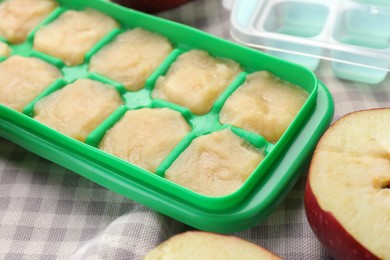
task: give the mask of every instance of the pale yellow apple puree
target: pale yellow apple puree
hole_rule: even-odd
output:
[[[55,1],[51,0],[6,0],[0,3],[0,35],[6,39],[11,43],[20,43],[26,40],[28,34],[52,12],[58,5]]]
[[[204,51],[200,50],[192,50],[179,56],[177,60],[172,65],[165,76],[161,76],[157,81],[155,88],[152,95],[155,98],[166,100],[188,108],[193,114],[201,115],[209,112],[218,96],[225,90],[241,70],[239,64],[229,59],[216,58]]]
[[[10,50],[9,46],[5,43],[0,41],[0,56],[9,56],[10,54]]]
[[[32,101],[46,88],[54,82],[57,78],[61,77],[61,72],[54,66],[39,59],[31,57],[12,56],[0,63],[0,104],[1,104],[21,112],[25,106]]]
[[[165,176],[167,179],[201,194],[209,196],[220,196],[227,195],[239,189],[264,158],[263,152],[254,148],[244,140],[234,134],[228,129],[224,129],[207,135],[201,136],[193,140],[189,146],[176,160],[167,170]]]
[[[126,89],[134,91],[143,88],[146,80],[152,73],[164,60],[172,50],[172,46],[166,38],[162,36],[140,28],[137,28],[118,35],[115,39],[104,47],[96,54],[91,58],[90,67],[90,72],[95,72],[112,79],[124,85]]]
[[[52,93],[43,99],[36,103],[34,110],[35,113],[34,118],[40,122],[62,133],[80,141],[84,141],[90,132],[96,128],[100,124],[115,110],[124,103],[118,93],[113,87],[94,80],[86,79],[80,79]]]
[[[277,142],[289,126],[300,110],[308,97],[308,93],[304,89],[282,80],[276,77],[269,72],[261,71],[248,75],[245,83],[238,88],[226,101],[220,113],[220,122],[226,124],[230,124],[261,135],[269,142]]]
[[[108,131],[98,147],[107,152],[123,159],[151,172],[155,172],[158,167],[173,149],[189,132],[190,128],[186,121],[179,112],[166,108],[143,108],[143,109],[127,111],[123,117]]]
[[[66,65],[71,66],[78,65],[84,62],[85,55],[92,47],[111,31],[119,26],[117,22],[112,18],[98,11],[91,9],[81,10],[83,11],[70,10],[66,11],[59,16],[56,20],[42,27],[36,32],[34,40],[34,48],[39,51],[51,55],[64,61]]]

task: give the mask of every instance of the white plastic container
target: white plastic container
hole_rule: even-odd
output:
[[[263,50],[277,56],[303,65],[314,70],[318,67],[321,59],[331,60],[334,73],[337,77],[364,83],[375,84],[382,82],[390,70],[390,0],[252,0],[224,0],[224,5],[232,10],[231,15],[231,35],[237,41],[246,45]]]

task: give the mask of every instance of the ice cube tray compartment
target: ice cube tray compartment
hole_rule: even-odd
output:
[[[341,78],[365,83],[374,84],[382,82],[390,69],[389,65],[390,55],[390,38],[388,29],[390,24],[390,4],[385,1],[371,1],[345,0],[341,1],[301,0],[252,1],[252,10],[245,8],[248,2],[240,0],[235,0],[231,17],[231,34],[238,41],[253,47],[265,49],[270,53],[277,56],[303,65],[312,70],[316,69],[322,59],[331,60],[335,75]]]
[[[31,32],[23,44],[8,44],[12,50],[11,54],[38,58],[59,68],[63,77],[56,80],[23,109],[22,113],[0,105],[0,135],[54,162],[121,194],[197,228],[220,232],[230,232],[247,228],[261,221],[274,209],[287,193],[299,176],[299,170],[304,159],[311,151],[319,137],[329,124],[333,114],[333,104],[329,93],[323,85],[317,81],[313,73],[301,67],[234,44],[188,27],[122,7],[105,1],[92,1],[60,0],[59,7]],[[164,172],[196,137],[226,128],[230,128],[233,133],[263,152],[265,158],[240,189],[229,195],[221,197],[210,197],[199,194],[165,179]],[[225,102],[242,84],[250,73],[263,70],[269,71],[282,79],[293,83],[306,90],[309,94],[308,99],[285,133],[277,143],[271,143],[259,135],[234,126],[220,123],[219,114]],[[167,108],[179,112],[191,127],[190,131],[162,162],[154,174],[99,149],[98,145],[107,131],[119,121],[127,111],[141,108]],[[210,111],[204,115],[196,115],[187,108],[168,101],[152,98],[151,94],[158,76],[165,74],[180,55],[194,49],[204,50],[213,56],[231,59],[239,63],[243,69],[214,103]],[[85,142],[80,142],[56,131],[34,120],[34,106],[41,99],[81,78],[86,78],[107,84],[115,88],[125,103],[118,108],[87,136]],[[88,70],[91,57],[123,32],[138,27],[155,32],[167,38],[174,45],[171,52],[146,81],[145,86],[137,91],[130,91],[114,80]],[[35,33],[44,25],[52,22],[67,10],[82,10],[86,8],[93,8],[109,15],[119,22],[120,28],[114,29],[97,42],[86,54],[84,62],[76,66],[68,66],[60,59],[34,49],[33,44]],[[0,63],[8,58],[0,57]],[[221,215],[225,217],[221,222]]]

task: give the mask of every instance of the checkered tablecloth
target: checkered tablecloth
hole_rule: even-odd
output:
[[[70,171],[37,156],[0,137],[0,259],[139,259],[149,250],[175,234],[192,229],[184,224],[149,209],[100,186]],[[306,177],[304,174],[285,200],[266,221],[248,230],[232,234],[263,246],[286,259],[330,259],[313,234],[306,220],[303,205],[303,197]],[[390,106],[390,77],[380,85],[372,86],[344,81],[335,78],[329,64],[324,62],[316,73],[319,79],[323,81],[332,93],[335,104],[335,119],[352,111],[370,108]],[[189,25],[230,40],[229,32],[229,12],[223,8],[220,0],[197,0],[172,10],[157,15]]]

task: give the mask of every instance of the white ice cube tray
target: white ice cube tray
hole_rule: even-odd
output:
[[[225,0],[223,4],[231,9],[231,35],[236,41],[252,47],[258,48],[277,56],[303,65],[313,70],[318,67],[322,59],[331,60],[334,73],[339,78],[372,84],[377,84],[383,81],[390,70],[390,0],[257,0]]]

